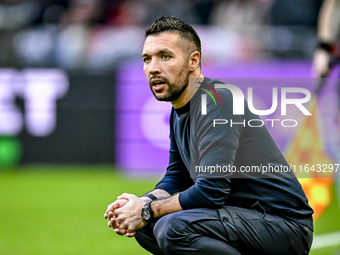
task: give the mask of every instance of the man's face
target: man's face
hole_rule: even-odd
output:
[[[180,43],[185,43],[185,41],[180,38],[179,34],[172,32],[163,32],[157,35],[151,35],[146,38],[144,45],[143,51],[144,71],[149,83],[152,92],[157,100],[164,101],[174,101],[181,95],[188,85],[189,81],[189,73],[190,73],[187,53],[183,52],[183,48],[180,47]]]

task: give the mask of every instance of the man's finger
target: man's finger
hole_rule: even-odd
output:
[[[119,208],[119,203],[116,203],[119,201],[116,201],[114,202],[109,205],[108,206],[106,212],[105,211],[104,217],[106,216],[107,218],[108,213],[113,211],[118,208]]]
[[[113,213],[114,212],[109,212],[107,218],[110,219],[113,217],[115,217]]]
[[[115,217],[115,221],[119,224],[120,224],[124,221],[126,220],[126,216],[120,215],[119,215]]]
[[[116,226],[119,225],[116,221],[116,218],[114,217],[110,219],[108,223],[108,226],[114,228],[118,227]]]
[[[104,216],[105,219],[109,219],[112,218],[113,215],[114,217],[113,212],[108,212],[110,213],[105,213]]]
[[[123,207],[126,203],[127,205],[128,200],[126,199],[121,199],[117,200],[108,206],[108,207],[104,215],[105,220],[106,219],[109,218],[109,213],[115,211],[117,209]]]
[[[119,226],[120,222],[119,224],[116,219],[111,219],[108,224],[109,224],[115,228]]]
[[[136,233],[137,232],[130,232],[129,234],[129,232],[125,234],[127,237],[134,237]]]
[[[118,197],[116,198],[119,199],[125,199],[129,200],[134,196],[132,194],[124,193]]]
[[[127,233],[134,233],[137,229],[138,227],[135,225],[128,225],[127,228]]]
[[[126,231],[129,227],[129,225],[124,221],[120,223],[119,224],[118,228],[121,229],[126,229]],[[131,232],[133,231],[128,231]]]
[[[126,229],[122,229],[116,228],[114,230],[117,234],[121,235],[125,235],[126,233]]]

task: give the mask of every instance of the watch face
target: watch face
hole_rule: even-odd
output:
[[[148,208],[143,208],[142,211],[142,218],[147,221],[150,220],[151,216],[150,211],[149,212]]]

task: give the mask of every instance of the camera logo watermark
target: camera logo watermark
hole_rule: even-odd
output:
[[[207,113],[207,94],[211,97],[215,104],[216,107],[217,105],[217,104],[215,99],[213,95],[209,92],[210,91],[201,87],[198,87],[198,89],[200,89],[207,93],[208,94],[202,93],[202,99],[201,97],[202,103],[202,115],[206,115]],[[206,87],[212,91],[217,97],[222,107],[222,102],[220,97],[216,90],[211,86],[204,83],[198,82],[202,85]]]
[[[254,108],[253,92],[253,88],[248,86],[247,90],[248,94],[247,97],[248,107],[251,112],[256,115],[263,116],[271,115],[278,109],[279,101],[280,99],[281,112],[281,116],[287,116],[287,105],[295,105],[304,115],[308,116],[312,115],[303,104],[308,103],[311,98],[311,92],[304,88],[294,87],[281,87],[281,97],[278,96],[278,87],[272,87],[272,104],[269,109],[261,110]],[[216,89],[227,89],[231,92],[233,99],[233,115],[245,115],[244,103],[245,97],[241,89],[234,85],[221,83],[215,83],[214,88],[204,83],[200,83],[209,89],[216,95],[223,107],[221,99]],[[283,127],[295,127],[299,123],[294,119],[286,119],[282,120],[278,119],[267,119],[263,120],[259,119],[244,120],[240,122],[233,123],[233,120],[221,119],[214,119],[213,124],[213,128],[217,125],[224,125],[229,123],[231,126],[236,125],[240,125],[252,127],[262,127],[265,123],[265,121],[273,127],[276,122],[279,121]],[[201,94],[201,115],[207,115],[208,111],[207,108],[207,93],[212,98],[216,107],[217,104],[215,99],[211,92],[204,88],[198,87],[205,92]],[[302,94],[304,98],[290,98],[289,94]]]
[[[287,115],[287,105],[292,104],[296,106],[304,115],[312,115],[302,104],[309,102],[311,98],[311,92],[304,88],[292,87],[294,88],[286,87],[281,87],[281,115]],[[222,106],[221,100],[217,92],[215,89],[229,89],[231,91],[233,98],[233,115],[244,115],[244,101],[245,97],[241,89],[234,85],[228,84],[215,84],[214,90],[210,85],[203,84],[213,91],[217,96]],[[275,112],[277,108],[278,104],[278,92],[276,87],[272,87],[272,105],[270,109],[265,110],[261,110],[255,109],[253,102],[253,88],[248,86],[248,104],[249,110],[253,113],[257,115],[269,115]],[[206,116],[207,112],[207,107],[206,94],[202,93],[201,97],[201,114]],[[287,98],[288,93],[301,93],[306,96],[303,98],[299,98],[291,99]],[[216,101],[210,92],[205,89],[200,88],[209,94],[213,99],[216,106]]]

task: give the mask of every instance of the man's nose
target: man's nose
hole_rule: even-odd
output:
[[[150,74],[160,74],[161,72],[160,64],[158,60],[154,59],[155,60],[152,60],[150,64],[150,68],[149,70]]]

